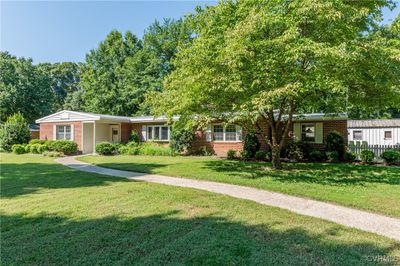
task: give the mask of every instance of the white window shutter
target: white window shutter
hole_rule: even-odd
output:
[[[240,126],[236,126],[236,139],[237,141],[241,141],[242,139],[242,127]]]
[[[144,125],[143,124],[141,132],[143,142],[144,141],[148,140],[147,139],[147,127]]]
[[[315,143],[322,144],[323,142],[323,123],[321,122],[315,124]]]
[[[208,125],[208,126],[205,132],[206,141],[210,142],[211,140],[212,142],[212,134],[211,125]]]
[[[56,125],[53,125],[53,140],[56,140]]]
[[[69,125],[71,126],[71,140],[74,140],[74,125],[73,124]]]
[[[293,126],[294,140],[296,141],[300,141],[301,139],[301,124],[299,123],[294,123]]]

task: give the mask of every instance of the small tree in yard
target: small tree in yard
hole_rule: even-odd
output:
[[[391,0],[356,1],[334,0],[305,0],[291,1],[281,0],[247,1],[231,1],[227,0],[199,12],[194,17],[195,32],[196,38],[191,45],[180,47],[175,60],[175,69],[165,80],[163,92],[150,94],[148,98],[154,107],[154,114],[165,113],[169,116],[179,114],[199,125],[203,125],[215,119],[238,124],[243,120],[254,124],[262,118],[270,128],[272,137],[269,143],[272,151],[272,163],[274,168],[281,168],[280,153],[288,134],[294,113],[311,111],[334,112],[345,111],[348,105],[366,105],[370,108],[380,105],[394,106],[399,104],[400,94],[399,86],[400,78],[399,41],[389,35],[381,34],[378,24],[382,7],[391,7]]]
[[[194,140],[195,136],[192,129],[188,129],[186,128],[182,125],[176,122],[172,130],[171,135],[170,146],[173,151],[178,153],[187,152],[191,152],[192,148],[192,144]]]
[[[16,113],[8,118],[6,123],[4,125],[0,130],[0,148],[10,152],[13,144],[19,144],[28,143],[30,139],[30,133],[29,128],[27,122],[21,113]]]

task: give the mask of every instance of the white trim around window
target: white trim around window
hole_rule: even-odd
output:
[[[240,126],[234,125],[229,125],[217,124],[213,124],[211,128],[211,131],[212,141],[217,142],[241,142],[242,140],[242,129]]]
[[[55,140],[73,140],[74,138],[74,129],[73,125],[55,125],[54,130],[55,128]]]
[[[151,141],[168,141],[170,140],[171,126],[163,125],[147,125],[146,128],[146,140]]]

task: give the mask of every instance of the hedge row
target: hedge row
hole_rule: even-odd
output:
[[[156,143],[149,142],[140,144],[134,141],[132,141],[125,145],[123,144],[113,144],[109,142],[102,142],[96,145],[96,152],[101,155],[113,155],[117,154],[132,155],[140,155],[163,156],[169,156],[173,155],[172,149]]]
[[[76,154],[78,149],[76,142],[65,140],[40,140],[34,139],[29,142],[29,144],[14,144],[12,147],[12,151],[17,154],[30,153],[38,154],[42,154],[46,152],[56,152],[68,155]]]

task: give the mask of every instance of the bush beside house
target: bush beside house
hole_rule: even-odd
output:
[[[12,151],[12,146],[15,144],[23,144],[27,143],[30,139],[30,133],[27,121],[25,119],[21,113],[16,113],[8,118],[6,122],[0,130],[0,149],[7,151]]]
[[[78,150],[78,146],[75,142],[67,140],[41,140],[35,139],[26,144],[16,144],[12,146],[12,151],[17,154],[27,153],[40,154],[48,155],[48,152],[52,156],[71,155],[76,154]]]

